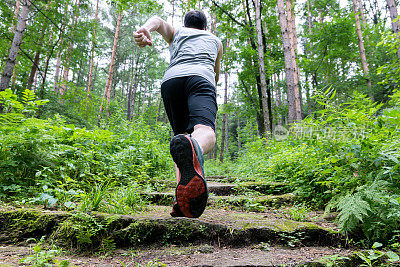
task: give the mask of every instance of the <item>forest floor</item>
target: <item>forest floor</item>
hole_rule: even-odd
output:
[[[26,241],[29,237],[39,239],[44,235],[51,238],[52,242],[63,247],[62,252],[53,258],[67,261],[73,266],[137,266],[165,266],[158,263],[168,266],[325,266],[329,264],[342,262],[346,266],[356,266],[354,254],[354,250],[348,247],[342,235],[337,232],[337,226],[332,220],[335,215],[324,216],[323,212],[309,211],[293,205],[294,197],[284,184],[250,182],[237,184],[226,181],[224,177],[208,177],[210,194],[209,205],[204,213],[199,219],[171,218],[169,214],[173,197],[173,185],[165,192],[155,192],[147,195],[153,205],[135,214],[126,215],[92,214],[100,231],[82,224],[82,219],[77,220],[78,216],[67,212],[7,207],[0,208],[0,266],[21,266],[20,260],[39,253],[33,253],[33,245],[27,245]],[[90,241],[82,242],[83,238],[75,233],[79,232],[89,233]],[[109,247],[104,248],[104,240],[112,240],[112,245],[108,242]],[[73,227],[67,228],[68,222],[72,222]]]

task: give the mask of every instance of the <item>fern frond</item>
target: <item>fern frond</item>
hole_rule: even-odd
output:
[[[34,94],[33,90],[25,89],[22,93],[21,101],[24,105],[25,104],[29,102],[34,101],[36,97],[35,92]]]
[[[369,212],[371,212],[371,208],[368,202],[362,199],[362,196],[358,193],[352,195],[348,195],[342,200],[338,204],[338,210],[340,210],[339,217],[338,221],[340,230],[344,232],[350,232],[354,230],[358,226],[360,222],[363,222],[364,218],[367,217]]]
[[[8,124],[19,123],[26,117],[22,114],[18,113],[3,113],[5,114],[0,114],[0,125]]]

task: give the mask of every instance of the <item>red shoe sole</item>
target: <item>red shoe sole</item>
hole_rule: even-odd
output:
[[[180,210],[186,217],[193,218],[197,218],[203,213],[207,203],[208,196],[207,185],[202,173],[200,164],[196,155],[190,138],[184,135],[177,135],[172,139],[170,147],[171,154],[179,169],[181,175],[176,190],[176,199]]]

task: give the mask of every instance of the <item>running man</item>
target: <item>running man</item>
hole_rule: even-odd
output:
[[[175,192],[175,200],[171,216],[197,218],[203,213],[207,203],[208,193],[204,172],[204,155],[212,150],[216,142],[215,125],[217,111],[216,94],[216,87],[219,78],[220,64],[223,50],[221,41],[214,35],[206,31],[207,21],[205,14],[201,11],[196,10],[187,12],[184,18],[184,27],[175,28],[163,20],[157,17],[150,18],[134,35],[135,41],[139,47],[152,46],[151,32],[157,31],[169,45],[170,53],[170,64],[165,73],[162,81],[161,92],[166,112],[175,135],[170,144],[170,152],[175,163],[175,171],[177,179],[177,186]]]

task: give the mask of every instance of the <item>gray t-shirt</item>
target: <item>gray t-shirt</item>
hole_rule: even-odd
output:
[[[170,64],[165,73],[162,82],[164,82],[172,78],[196,75],[203,77],[215,86],[215,73],[214,71],[215,63],[218,53],[220,40],[218,38],[209,32],[192,28],[188,28],[182,27],[183,28],[178,28],[174,35],[173,40],[170,46]]]

